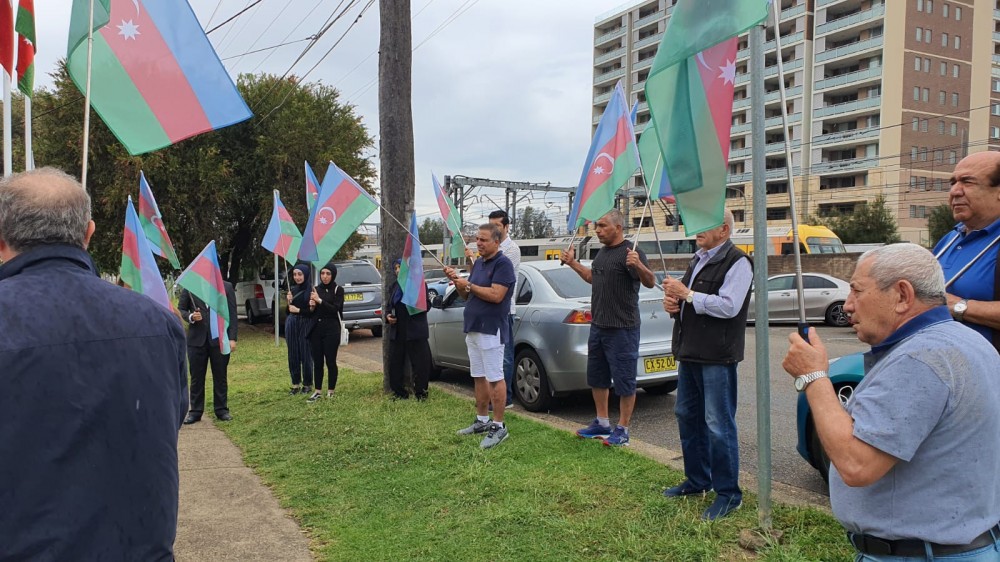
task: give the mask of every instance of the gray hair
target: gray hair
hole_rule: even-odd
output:
[[[494,242],[501,242],[502,231],[500,227],[493,223],[484,223],[479,226],[479,230],[488,232],[491,236]]]
[[[84,248],[86,235],[91,217],[91,199],[82,186],[76,179],[62,171],[51,167],[46,167],[15,174],[0,181],[0,238],[15,252],[22,253],[38,246],[64,244]]]
[[[925,303],[935,305],[946,304],[946,296],[944,275],[939,263],[930,251],[916,244],[910,243],[896,243],[875,248],[862,254],[858,263],[871,260],[870,274],[880,290],[885,290],[898,281],[903,280],[908,281],[914,288],[916,298]]]
[[[613,209],[604,215],[601,217],[605,219],[613,226],[624,226],[624,216],[622,212],[618,209]]]
[[[729,228],[731,234],[735,227],[735,219],[733,213],[728,209],[724,209],[724,222]]]

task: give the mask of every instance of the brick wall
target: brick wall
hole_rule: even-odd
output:
[[[846,253],[844,254],[810,254],[801,256],[802,272],[807,273],[824,273],[848,281],[853,273],[857,261],[861,253]],[[786,273],[794,273],[794,255],[768,255],[767,259],[768,263],[768,276]],[[666,258],[667,270],[685,270],[690,262],[690,258]],[[661,268],[660,260],[654,257],[651,261],[651,266],[656,270]]]

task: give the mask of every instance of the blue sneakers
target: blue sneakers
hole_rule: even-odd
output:
[[[592,439],[604,439],[608,437],[612,434],[612,429],[609,424],[608,426],[601,425],[599,421],[595,418],[587,427],[575,431],[578,437]]]
[[[618,424],[609,436],[602,441],[605,446],[629,446],[629,435],[627,429]]]

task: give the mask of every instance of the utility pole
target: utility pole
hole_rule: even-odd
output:
[[[389,217],[389,213],[406,224],[414,208],[415,172],[413,126],[411,100],[412,46],[410,0],[383,0],[379,2],[380,18],[379,76],[379,112],[381,201],[382,205],[380,242],[382,251],[382,303],[389,303],[388,288],[396,278],[392,261],[402,256],[407,232]],[[389,338],[383,336],[383,389],[388,393]]]

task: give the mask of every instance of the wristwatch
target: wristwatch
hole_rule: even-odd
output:
[[[686,296],[685,301],[690,304],[693,303],[695,292],[691,289]]]
[[[965,312],[967,311],[967,299],[962,299],[953,306],[951,313],[954,319],[961,322],[963,320]]]
[[[794,386],[797,391],[802,392],[811,383],[817,380],[828,376],[826,371],[814,371],[798,377],[794,378]]]

